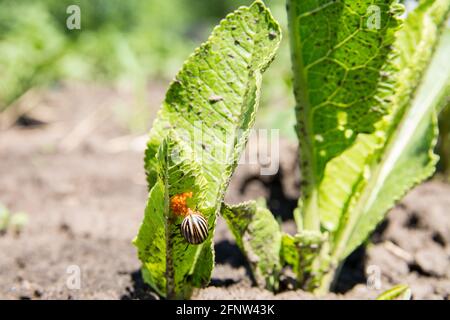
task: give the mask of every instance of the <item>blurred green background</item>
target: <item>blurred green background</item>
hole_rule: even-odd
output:
[[[153,83],[159,83],[166,87],[189,54],[206,39],[214,26],[227,14],[242,5],[251,4],[251,0],[92,0],[0,0],[0,111],[4,110],[32,87],[54,86],[63,80],[69,80],[100,83],[110,85],[125,83],[132,86],[137,97],[144,94],[147,87]],[[294,122],[289,53],[286,25],[285,0],[266,0],[267,4],[278,21],[282,24],[285,34],[278,56],[264,78],[263,96],[257,127],[279,128],[284,137],[294,138]],[[135,133],[146,132],[151,124],[150,108],[146,108],[144,99],[138,100],[143,104],[134,118],[142,120],[130,124],[130,130]],[[76,4],[81,8],[81,30],[69,30],[66,26],[66,20],[71,15],[66,12],[68,6]]]

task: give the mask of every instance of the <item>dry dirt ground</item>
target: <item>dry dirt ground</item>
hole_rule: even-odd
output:
[[[27,111],[27,117],[20,117],[15,125],[10,126],[14,114],[2,115],[3,129],[0,133],[0,201],[13,212],[22,211],[28,215],[28,222],[19,233],[10,230],[0,236],[0,299],[155,299],[159,298],[141,281],[136,253],[131,243],[141,221],[146,200],[146,189],[142,163],[144,137],[130,135],[118,121],[111,107],[119,101],[129,102],[130,94],[111,89],[71,84],[36,94],[21,102],[21,110]],[[337,283],[336,292],[324,297],[331,299],[371,299],[394,284],[405,283],[410,285],[414,299],[450,299],[450,185],[431,180],[416,188],[390,212],[387,220],[380,226],[367,247],[358,249],[348,260]],[[216,263],[211,285],[195,293],[194,299],[306,299],[315,297],[300,290],[294,290],[288,278],[282,280],[283,291],[276,295],[252,286],[246,264],[224,222],[220,218],[215,235]],[[276,175],[260,178],[258,167],[240,166],[234,176],[226,200],[234,203],[259,196],[266,197],[271,208],[283,223],[283,229],[293,233],[293,223],[289,215],[297,198],[299,173],[297,169],[295,145],[281,140],[281,169]],[[378,290],[367,287],[366,270],[380,273],[382,289]],[[77,267],[81,272],[81,289],[72,289],[71,275]],[[162,99],[161,89],[150,90],[150,98],[157,105]]]

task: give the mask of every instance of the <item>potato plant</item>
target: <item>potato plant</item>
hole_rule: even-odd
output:
[[[240,155],[245,146],[249,131],[254,122],[260,94],[262,74],[272,60],[280,40],[280,28],[262,2],[256,2],[252,6],[239,9],[225,18],[214,30],[208,41],[198,48],[186,62],[170,86],[161,109],[151,131],[145,158],[145,166],[149,188],[149,197],[143,223],[134,242],[138,249],[138,255],[143,264],[142,272],[145,280],[161,295],[170,298],[188,298],[193,288],[204,286],[209,282],[214,263],[213,238],[216,217],[220,212],[225,192]],[[192,193],[192,198],[186,199],[187,205],[204,217],[208,221],[209,235],[200,245],[189,244],[179,232],[183,218],[171,210],[171,198],[186,192]]]
[[[304,180],[298,208],[294,214],[299,231],[298,235],[285,241],[288,245],[304,246],[304,236],[316,246],[311,257],[301,259],[302,250],[297,250],[301,267],[297,269],[301,285],[308,290],[323,292],[328,290],[339,264],[359,245],[364,241],[390,208],[411,188],[434,173],[437,157],[433,152],[437,136],[436,113],[448,85],[448,71],[438,78],[435,74],[428,76],[426,71],[441,36],[450,7],[450,1],[424,1],[402,21],[398,17],[402,13],[401,6],[394,1],[375,1],[339,2],[314,12],[315,1],[310,2],[312,8],[299,1],[290,1],[288,15],[290,26],[297,107],[298,133],[300,145],[300,165]],[[367,21],[373,12],[368,8],[375,4],[380,12],[379,26],[374,28]],[[314,33],[319,35],[312,38],[307,36]]]
[[[247,258],[257,284],[273,291],[277,290],[283,266],[289,265],[296,274],[298,287],[320,294],[329,290],[344,259],[367,238],[391,207],[412,187],[433,174],[438,158],[434,153],[438,133],[437,116],[447,97],[450,71],[442,63],[449,54],[449,33],[443,31],[450,8],[450,0],[424,0],[403,19],[403,6],[392,0],[358,1],[288,0],[287,4],[298,137],[302,178],[300,199],[293,214],[298,230],[294,236],[283,233],[277,221],[263,203],[255,201],[234,205],[224,204],[224,195],[255,119],[261,88],[262,75],[273,59],[281,39],[280,27],[264,4],[258,0],[248,7],[242,7],[226,17],[213,31],[209,39],[189,57],[169,87],[161,109],[150,133],[145,159],[149,195],[143,222],[134,241],[141,261],[143,278],[157,293],[166,298],[189,298],[194,290],[208,284],[214,264],[213,238],[216,219],[219,214],[224,217],[240,248]]]

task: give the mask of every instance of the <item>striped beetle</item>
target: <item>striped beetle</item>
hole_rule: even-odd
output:
[[[175,214],[181,216],[185,216],[181,224],[180,229],[181,233],[185,240],[191,244],[199,244],[205,241],[208,236],[208,224],[206,219],[198,212],[194,211],[187,206],[187,199],[192,197],[192,192],[186,192],[179,194],[175,195],[171,198],[170,205],[171,209]]]
[[[188,214],[184,219],[181,225],[181,233],[186,240],[188,242],[192,244],[199,244],[205,241],[208,236],[208,224],[206,220],[200,213],[191,210]]]

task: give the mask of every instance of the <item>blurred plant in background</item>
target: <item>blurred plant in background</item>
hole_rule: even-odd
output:
[[[0,84],[0,111],[4,110],[31,88],[53,84],[61,80],[71,80],[118,84],[131,88],[136,100],[135,106],[127,106],[127,112],[138,113],[130,116],[120,112],[120,117],[131,117],[131,131],[147,132],[150,122],[149,110],[145,98],[147,85],[152,82],[168,82],[180,67],[185,57],[194,49],[196,44],[208,35],[216,21],[241,5],[248,5],[252,1],[238,0],[229,1],[217,0],[166,0],[162,1],[152,0],[43,0],[39,1],[23,0],[19,2],[11,0],[0,0],[0,73],[2,77]],[[284,39],[277,59],[266,78],[262,106],[279,107],[278,117],[274,117],[263,111],[260,118],[260,126],[282,128],[282,134],[293,135],[292,126],[286,126],[286,116],[294,125],[293,102],[290,86],[290,67],[288,41]],[[79,5],[81,12],[81,30],[69,30],[65,24],[69,15],[66,11],[69,5]],[[265,1],[282,25],[286,29],[285,0]]]
[[[53,77],[52,72],[53,63],[61,53],[64,47],[64,35],[56,28],[55,23],[46,9],[39,4],[26,4],[25,2],[13,5],[11,1],[2,1],[0,4],[0,73],[2,77],[0,84],[0,110],[4,109],[16,99],[33,86],[48,82]]]
[[[21,232],[28,222],[28,216],[26,213],[22,212],[11,213],[7,207],[0,203],[0,236],[5,233],[9,230],[17,234]]]

